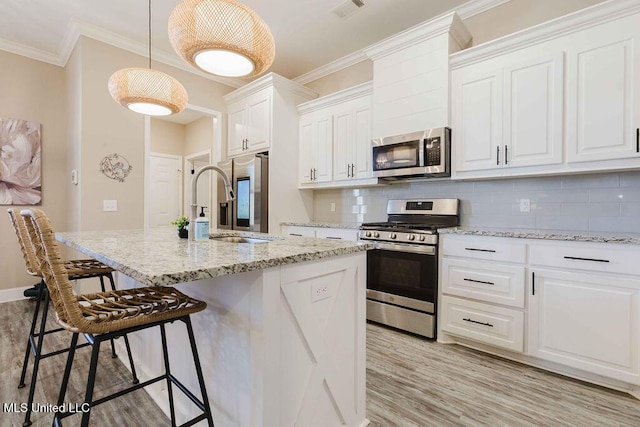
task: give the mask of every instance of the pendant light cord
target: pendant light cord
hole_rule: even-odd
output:
[[[149,0],[148,3],[148,35],[149,55],[149,69],[151,69],[151,18],[151,0]]]

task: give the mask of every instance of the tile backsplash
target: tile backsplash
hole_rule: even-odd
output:
[[[640,171],[628,172],[473,181],[424,181],[358,189],[318,190],[314,192],[314,222],[356,223],[386,220],[386,204],[388,199],[401,198],[458,198],[461,202],[461,225],[475,227],[490,227],[544,230],[569,230],[599,232],[640,232]],[[520,202],[523,198],[530,200],[530,212],[520,212]],[[331,205],[335,203],[335,211],[331,211]]]

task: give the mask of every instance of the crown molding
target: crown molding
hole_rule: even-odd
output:
[[[59,56],[46,51],[28,46],[8,40],[0,38],[0,50],[1,50],[32,59],[58,66],[65,66],[63,65]]]
[[[263,89],[271,87],[282,88],[302,97],[309,99],[317,98],[318,94],[314,91],[298,83],[288,79],[273,72],[271,72],[223,96],[226,103],[232,103],[238,100],[255,93]]]
[[[300,114],[304,114],[337,104],[345,102],[365,96],[373,94],[373,82],[370,81],[365,83],[330,94],[298,105],[298,111]]]
[[[317,80],[369,59],[365,52],[366,48],[344,56],[324,65],[292,79],[294,81],[301,84],[305,84]],[[439,16],[447,15],[455,10],[460,19],[464,20],[511,1],[512,0],[471,0]],[[462,34],[454,33],[454,37],[456,37],[456,42],[460,45],[461,41],[464,37],[464,31]],[[466,46],[467,42],[462,47]]]
[[[640,12],[640,0],[610,0],[575,12],[488,42],[450,55],[450,63],[451,69],[455,69],[501,55],[555,38],[614,20]]]
[[[356,64],[369,59],[364,51],[360,50],[347,55],[299,76],[292,80],[298,83],[305,84],[314,81],[326,76],[342,70]]]
[[[498,6],[511,1],[512,0],[471,0],[454,9],[463,21],[471,17],[479,14]]]

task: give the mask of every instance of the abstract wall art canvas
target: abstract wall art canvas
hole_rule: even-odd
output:
[[[41,125],[35,122],[15,119],[0,119],[0,205],[40,205],[41,198]]]

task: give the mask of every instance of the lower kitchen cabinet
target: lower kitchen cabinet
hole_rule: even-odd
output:
[[[531,294],[529,298],[529,351],[530,355],[622,381],[640,384],[640,280],[585,272],[572,272],[541,269],[533,269]]]
[[[518,352],[524,352],[524,313],[520,311],[478,302],[447,296],[443,296],[441,302],[441,312],[442,330],[464,337],[469,338],[494,346]]]

